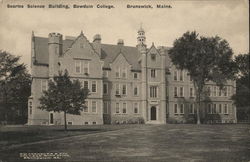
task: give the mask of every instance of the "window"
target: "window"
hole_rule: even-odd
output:
[[[228,90],[227,89],[229,88],[225,87],[223,91],[224,96],[226,97],[227,95]]]
[[[216,114],[216,104],[213,104],[213,109],[212,113],[215,114]]]
[[[88,81],[84,81],[84,88],[87,89],[88,89]]]
[[[184,95],[184,87],[180,87],[180,97],[183,97]]]
[[[183,81],[184,79],[184,73],[181,69],[180,74],[180,81]]]
[[[120,68],[116,68],[116,73],[115,71],[116,78],[119,78],[120,76]]]
[[[215,85],[213,88],[213,96],[217,96],[217,89]]]
[[[103,73],[103,77],[107,78],[108,76],[108,71],[104,70]]]
[[[104,108],[103,112],[104,114],[108,114],[108,102],[105,102],[104,100],[103,110]]]
[[[103,94],[108,94],[108,85],[109,84],[105,83],[103,85]]]
[[[150,86],[150,97],[153,98],[157,98],[157,86]]]
[[[84,107],[83,108],[83,112],[87,113],[88,111],[88,106],[89,108],[88,101],[85,101]]]
[[[208,96],[211,96],[211,89],[210,85],[207,89],[208,92]]]
[[[29,102],[30,116],[32,113],[32,102]]]
[[[115,94],[118,95],[120,94],[119,84],[116,84],[115,87],[115,91],[116,89]]]
[[[184,114],[184,104],[180,104],[180,114]]]
[[[177,81],[177,75],[178,75],[176,70],[175,72],[174,70],[174,81]]]
[[[174,97],[177,97],[178,95],[178,91],[177,87],[174,87]]]
[[[88,122],[85,122],[85,125],[88,125]]]
[[[218,113],[221,114],[222,112],[222,104],[219,104],[219,108]]]
[[[190,88],[190,97],[193,97],[193,88]]]
[[[134,113],[137,114],[139,113],[138,103],[134,103]]]
[[[136,85],[134,88],[134,95],[137,96],[138,96],[138,87]]]
[[[83,73],[85,74],[89,74],[89,62],[88,61],[84,61],[83,68]]]
[[[96,122],[92,122],[93,126],[94,125],[98,124]]]
[[[41,80],[41,92],[46,91],[47,91],[47,82],[48,84],[47,80]]]
[[[73,122],[72,121],[68,121],[67,124],[69,125],[73,125]]]
[[[219,86],[218,89],[218,96],[222,96],[222,90]]]
[[[156,76],[156,70],[155,69],[151,69],[151,78],[155,78]]]
[[[230,96],[230,91],[231,87],[229,85],[227,89],[228,90],[227,95]]]
[[[224,104],[224,114],[228,114],[228,105],[226,104]]]
[[[125,67],[122,72],[122,78],[126,78],[127,76],[127,71]]]
[[[156,60],[156,54],[151,54],[151,58],[153,62],[154,61]]]
[[[176,104],[174,104],[174,114],[178,114],[178,105]]]
[[[127,88],[126,84],[125,84],[123,85],[122,86],[122,95],[126,95],[127,93],[126,94]]]
[[[92,101],[92,112],[95,113],[97,112],[97,102],[96,101]]]
[[[116,112],[118,115],[119,111],[119,103],[116,103]]]
[[[134,79],[138,79],[138,73],[134,73],[133,77],[134,75]]]
[[[212,109],[211,104],[208,104],[208,114],[212,114]]]
[[[97,92],[96,83],[96,81],[92,81],[92,92],[95,93]]]
[[[79,60],[75,60],[75,72],[77,73],[81,73],[81,61]]]
[[[127,112],[127,107],[126,103],[123,103],[123,109],[122,110],[123,114],[126,114]]]
[[[194,114],[194,105],[195,104],[191,103],[189,108],[189,112],[190,114]]]

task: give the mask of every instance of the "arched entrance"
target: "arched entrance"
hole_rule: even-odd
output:
[[[151,120],[156,120],[156,108],[157,107],[153,106],[151,108]]]

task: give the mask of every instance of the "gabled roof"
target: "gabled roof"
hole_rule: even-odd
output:
[[[131,63],[133,71],[134,70],[140,70],[140,66],[138,62],[140,55],[136,47],[132,47],[119,45],[101,44],[101,60],[105,61],[104,62],[104,68],[110,68],[110,65],[119,54],[122,53],[127,60],[130,65]],[[47,64],[49,63],[48,44],[48,38],[38,37],[34,37],[35,50],[35,54],[37,63],[43,64]],[[75,40],[65,39],[67,40],[63,40],[63,53],[71,46],[74,41]]]
[[[132,67],[132,70],[141,70],[141,66],[140,66],[139,62],[141,55],[136,47],[127,46],[119,45],[101,44],[101,58],[104,62],[104,68],[110,68],[110,64],[114,61],[117,56],[122,53],[125,58]],[[48,65],[49,63],[48,44],[48,38],[34,36],[35,55],[36,59],[36,63],[40,64],[44,64]],[[63,41],[63,47],[62,52],[65,53],[75,40],[70,39],[66,39],[64,40]],[[155,46],[153,45],[152,45],[150,49],[147,49],[147,51],[151,51],[149,50]],[[167,52],[169,48],[167,47],[163,47],[165,48],[167,54]],[[159,52],[157,48],[155,49]],[[92,46],[92,43],[89,44]]]

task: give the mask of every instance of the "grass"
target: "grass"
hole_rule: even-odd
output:
[[[89,134],[93,133],[110,131],[114,130],[128,128],[133,126],[131,125],[113,125],[115,126],[107,125],[90,125],[88,126],[68,126],[68,130],[64,132],[64,126],[1,126],[0,129],[0,148],[13,145],[16,144],[20,144],[33,142],[45,140],[57,139],[65,137],[69,137],[72,136]]]
[[[57,141],[31,145],[27,145],[17,148],[0,151],[0,160],[13,161],[22,161],[18,153],[35,153],[44,152],[49,153],[53,152],[60,153],[66,153],[71,157],[66,157],[60,161],[141,161],[210,161],[226,162],[235,161],[250,161],[250,125],[244,124],[240,125],[236,124],[228,125],[205,125],[170,124],[166,125],[115,125],[74,128],[70,128],[76,131],[69,131],[71,137],[62,141]],[[65,136],[65,132],[59,131],[62,128],[44,127],[39,128],[45,132],[52,132],[56,134],[52,136]],[[77,131],[78,129],[83,130],[87,130],[92,133],[96,131],[106,131],[106,134],[95,134],[87,136],[72,136],[78,134],[85,133],[85,131]],[[23,130],[24,132],[28,132],[32,130],[37,130],[38,128],[32,128],[28,127]],[[15,128],[4,131],[7,132],[16,131]],[[109,131],[111,130],[118,130],[116,131]]]

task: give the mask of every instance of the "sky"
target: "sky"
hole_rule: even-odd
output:
[[[123,39],[126,46],[135,46],[137,43],[136,36],[141,24],[146,33],[146,42],[149,47],[154,42],[155,46],[166,46],[171,47],[175,39],[180,38],[184,32],[194,30],[203,36],[214,36],[218,35],[222,38],[227,40],[235,55],[249,52],[249,4],[248,0],[222,0],[218,1],[212,0],[167,0],[163,1],[157,0],[142,0],[138,1],[126,0],[71,0],[67,1],[59,0],[37,0],[33,1],[29,0],[21,0],[17,1],[11,0],[0,0],[0,50],[4,50],[16,55],[21,56],[21,62],[24,62],[30,69],[31,45],[31,34],[33,30],[36,36],[47,37],[49,33],[54,32],[60,33],[64,36],[78,36],[82,30],[85,36],[92,42],[94,34],[100,34],[102,38],[102,43],[109,44],[116,44],[118,39]],[[43,9],[30,9],[26,8],[26,4],[42,4],[46,5],[51,4],[67,4],[71,6],[74,4],[85,4],[94,5],[93,9],[51,9],[47,8]],[[153,9],[128,9],[126,4],[152,5]],[[96,4],[114,5],[115,9],[96,8]],[[156,4],[162,4],[171,5],[172,8],[166,8],[162,9],[156,8]],[[24,8],[7,8],[7,4],[13,5],[14,4],[24,5]]]

